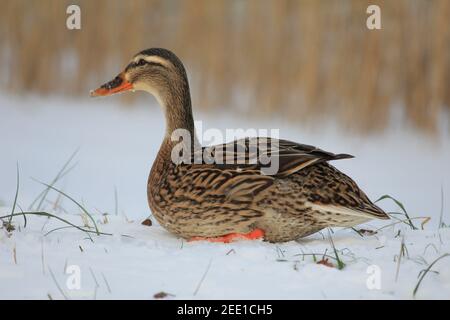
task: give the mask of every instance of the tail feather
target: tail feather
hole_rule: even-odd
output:
[[[343,226],[347,227],[352,226],[366,222],[373,219],[389,219],[389,216],[381,209],[374,205],[362,209],[356,208],[350,208],[341,206],[310,203],[311,209],[317,212],[317,219],[322,223],[330,225],[339,226]]]
[[[366,212],[372,215],[376,218],[378,219],[387,220],[391,218],[386,214],[386,212],[380,208],[376,205],[372,203],[369,204],[371,205],[366,205],[364,209],[364,212]]]

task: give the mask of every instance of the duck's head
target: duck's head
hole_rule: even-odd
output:
[[[192,141],[196,142],[194,125],[188,81],[185,69],[182,63],[176,55],[167,49],[155,48],[151,48],[140,52],[134,56],[124,70],[112,80],[95,90],[91,91],[91,97],[102,96],[106,96],[127,91],[141,90],[148,92],[154,96],[162,107],[164,111],[167,125],[166,128],[166,136],[169,137],[174,130],[182,128],[188,130],[191,134]]]
[[[186,89],[189,93],[188,83],[185,69],[182,63],[176,55],[167,49],[157,48],[152,48],[140,52],[134,56],[124,70],[112,80],[95,90],[91,91],[91,96],[105,96],[128,91],[141,90],[146,91],[154,95],[161,104],[166,100],[168,95],[183,94]]]

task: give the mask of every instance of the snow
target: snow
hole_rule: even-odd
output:
[[[335,260],[328,258],[334,267],[317,264],[325,252],[334,258],[334,254],[327,230],[296,242],[272,244],[259,241],[216,244],[200,242],[188,243],[169,234],[154,221],[152,226],[143,226],[140,222],[150,215],[146,199],[147,176],[164,132],[163,115],[154,102],[140,103],[132,108],[121,106],[117,98],[72,100],[63,98],[15,97],[0,95],[0,215],[9,215],[15,193],[17,161],[20,169],[20,186],[18,204],[25,210],[44,187],[30,178],[49,183],[74,151],[80,148],[73,161],[76,166],[55,185],[80,202],[93,213],[101,231],[114,235],[91,235],[93,243],[83,231],[67,228],[44,234],[65,224],[43,217],[29,216],[26,228],[22,217],[14,218],[15,230],[10,233],[0,228],[0,299],[24,298],[29,299],[104,299],[125,298],[152,299],[157,292],[171,293],[166,299],[217,299],[221,298],[266,299],[379,299],[411,299],[421,271],[437,258],[450,251],[450,228],[438,228],[441,206],[441,187],[444,195],[444,221],[450,223],[446,202],[450,180],[450,139],[446,123],[436,139],[415,132],[404,123],[396,122],[384,134],[361,136],[336,128],[330,121],[319,129],[314,125],[301,127],[278,119],[265,120],[231,117],[224,112],[215,116],[196,112],[196,120],[203,120],[203,128],[280,128],[280,137],[311,144],[333,152],[354,154],[356,159],[338,161],[333,164],[355,179],[373,200],[384,194],[390,194],[402,202],[412,217],[430,216],[431,220],[420,231],[420,220],[413,220],[419,230],[413,230],[403,223],[383,228],[373,235],[362,237],[350,229],[335,229],[331,236],[345,267],[338,271]],[[419,299],[448,299],[450,295],[450,256],[437,262],[423,280],[415,297]],[[79,207],[51,191],[45,209],[80,226],[84,224]],[[81,287],[78,291],[67,285],[72,275],[65,272],[71,266],[80,267]],[[358,228],[374,230],[395,221],[374,221]],[[386,200],[379,204],[385,209],[400,211],[393,203]],[[407,253],[397,262],[403,240]],[[373,288],[376,279],[380,280],[380,288]],[[116,216],[115,189],[118,202]],[[56,198],[60,207],[53,207]]]

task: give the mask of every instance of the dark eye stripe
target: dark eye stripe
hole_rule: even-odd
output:
[[[152,65],[155,66],[163,67],[165,66],[160,63],[149,61],[144,60],[146,59],[141,59],[135,63],[134,62],[134,66]]]
[[[130,70],[129,69],[145,65],[149,65],[158,66],[164,68],[166,67],[162,64],[157,62],[147,61],[145,59],[141,59],[136,62],[133,62],[129,64],[126,68],[126,71]]]

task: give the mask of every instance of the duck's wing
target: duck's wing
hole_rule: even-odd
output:
[[[245,138],[228,143],[202,148],[201,152],[196,153],[197,162],[213,164],[219,167],[244,170],[259,170],[262,174],[275,176],[282,178],[299,171],[309,166],[326,161],[350,158],[354,157],[347,154],[336,154],[322,150],[311,145],[301,144],[289,141],[270,138]]]
[[[197,155],[197,163],[186,166],[186,170],[177,181],[178,186],[183,185],[184,190],[180,194],[192,196],[193,203],[201,204],[206,202],[226,204],[229,212],[245,212],[246,217],[262,215],[258,208],[253,208],[252,203],[256,203],[261,199],[268,196],[264,191],[271,187],[277,179],[293,179],[300,182],[293,193],[301,193],[305,201],[305,206],[324,215],[318,214],[318,219],[323,216],[324,224],[343,223],[351,224],[358,219],[362,221],[372,218],[388,218],[386,214],[369,200],[352,179],[326,163],[331,160],[345,159],[354,157],[347,154],[336,154],[322,150],[310,145],[300,144],[285,140],[268,139],[262,142],[260,138],[247,138],[220,145],[204,148],[200,151],[203,158],[201,163]],[[265,174],[273,165],[277,170],[273,173]],[[266,163],[265,155],[270,160]],[[292,176],[298,172],[300,176]]]

